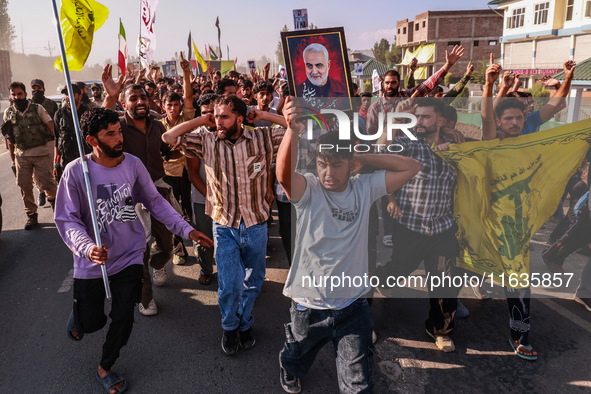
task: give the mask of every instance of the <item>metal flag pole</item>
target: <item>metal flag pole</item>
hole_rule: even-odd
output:
[[[78,146],[84,178],[95,238],[95,242],[98,247],[102,247],[96,214],[94,207],[94,200],[90,183],[88,167],[85,156],[76,107],[72,100],[74,96],[71,81],[66,55],[65,48],[56,0],[52,0],[54,15],[56,23],[63,67],[66,81],[66,86],[70,100],[70,104],[73,120]],[[106,299],[111,299],[111,294],[106,268],[104,264],[100,266],[105,289]]]

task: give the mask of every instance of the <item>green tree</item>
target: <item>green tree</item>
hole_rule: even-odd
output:
[[[465,86],[461,93],[453,100],[453,101],[450,105],[457,109],[465,109],[467,108],[467,104],[469,100],[470,92],[468,86]]]
[[[453,76],[452,74],[448,72],[444,78],[444,86],[449,87],[451,83],[451,78],[452,80]]]
[[[277,44],[275,52],[276,58],[278,63],[285,66],[285,62],[283,52],[282,43],[280,39]],[[287,25],[283,25],[285,26],[281,29],[281,32],[285,32],[289,31]]]
[[[0,49],[8,50],[12,49],[12,43],[16,36],[14,28],[15,27],[11,24],[11,20],[7,10],[8,6],[8,0],[0,0]]]
[[[484,85],[486,81],[486,71],[488,67],[488,62],[486,58],[482,58],[484,59],[480,61],[475,64],[475,69],[472,75],[472,79],[475,84],[477,84]]]
[[[384,63],[390,67],[400,63],[402,59],[402,48],[398,47],[394,44],[392,44],[390,51],[386,53],[386,63]]]
[[[372,52],[375,59],[381,63],[386,64],[387,64],[387,60],[386,55],[389,51],[390,49],[390,44],[388,40],[384,38],[383,37],[380,41],[375,43],[372,49]]]

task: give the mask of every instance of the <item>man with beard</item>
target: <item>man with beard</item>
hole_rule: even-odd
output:
[[[388,213],[396,219],[393,225],[393,237],[396,241],[396,246],[392,252],[391,262],[379,272],[381,277],[392,276],[408,276],[424,261],[426,271],[432,275],[453,277],[455,269],[455,263],[459,250],[455,234],[457,226],[453,217],[453,197],[456,180],[455,172],[447,162],[433,152],[431,146],[445,144],[439,133],[446,121],[443,116],[444,104],[439,98],[420,98],[416,103],[417,107],[416,111],[417,125],[415,129],[416,141],[406,136],[393,138],[393,144],[398,144],[404,148],[399,154],[421,161],[422,167],[418,174],[392,195],[388,196],[390,203],[387,208]],[[455,345],[449,337],[454,329],[454,319],[457,306],[456,296],[459,289],[438,288],[433,290],[429,289],[430,301],[429,317],[425,323],[426,333],[434,339],[438,348],[445,352],[455,351]]]
[[[192,228],[164,199],[155,188],[146,169],[140,160],[132,155],[123,153],[123,135],[117,113],[106,108],[92,108],[82,118],[81,124],[87,143],[93,147],[92,153],[86,156],[90,176],[90,186],[93,194],[97,199],[97,219],[102,247],[96,245],[80,157],[66,167],[58,193],[59,204],[56,213],[56,225],[63,240],[74,254],[74,280],[73,289],[74,303],[67,326],[67,335],[71,340],[80,341],[86,333],[91,333],[101,329],[107,324],[107,317],[104,313],[105,293],[100,266],[106,265],[113,300],[110,315],[111,321],[102,350],[101,360],[97,369],[96,378],[108,393],[121,393],[127,388],[127,380],[111,370],[131,334],[134,318],[134,305],[141,299],[142,281],[142,259],[145,249],[144,230],[134,210],[134,204],[142,203],[173,232],[208,246],[213,244],[212,240]]]
[[[53,208],[55,207],[55,197],[57,184],[53,176],[53,162],[55,146],[54,139],[53,123],[47,111],[40,105],[26,100],[26,86],[21,82],[12,82],[9,87],[11,105],[6,109],[3,119],[5,123],[2,127],[2,134],[7,136],[10,151],[14,152],[15,158],[16,182],[21,190],[21,194],[28,219],[25,225],[25,230],[32,230],[38,223],[37,206],[35,202],[33,191],[33,170],[36,174],[41,188],[46,192],[48,200]]]
[[[94,83],[91,88],[91,96],[92,94],[91,100],[95,105],[95,107],[101,107],[104,100],[102,92],[102,88],[99,84],[95,83]]]
[[[215,258],[218,269],[218,302],[222,316],[223,337],[222,350],[229,355],[235,354],[240,346],[246,350],[255,346],[255,337],[252,326],[254,319],[251,313],[265,277],[265,262],[267,238],[267,224],[273,192],[269,184],[271,166],[284,133],[286,122],[281,116],[256,110],[252,123],[267,120],[284,126],[271,128],[264,127],[252,129],[244,127],[247,109],[246,105],[238,96],[219,97],[215,102],[214,116],[208,115],[180,124],[164,134],[161,139],[170,144],[175,144],[180,136],[180,148],[187,157],[198,157],[204,161],[207,182],[206,213],[212,218],[215,243]],[[218,127],[216,133],[186,133],[200,126],[214,127]]]
[[[451,68],[464,54],[464,47],[456,45],[449,54],[446,50],[446,62],[443,67],[418,86],[405,90],[399,90],[400,86],[400,74],[395,70],[390,70],[385,74],[383,83],[384,91],[384,95],[370,107],[367,113],[367,130],[370,135],[375,134],[379,128],[379,114],[384,113],[384,122],[382,131],[387,129],[385,123],[387,118],[386,114],[389,112],[395,112],[397,104],[403,99],[408,98],[412,96],[417,97],[425,96],[435,88],[439,79],[444,77]]]
[[[155,120],[150,114],[148,98],[144,90],[140,85],[134,84],[128,85],[123,91],[123,74],[116,83],[112,77],[112,65],[106,65],[102,75],[102,81],[107,93],[103,106],[115,110],[115,104],[120,93],[124,91],[123,105],[125,110],[124,115],[120,117],[121,129],[124,137],[123,150],[139,158],[146,167],[159,192],[168,200],[171,196],[171,188],[162,179],[165,175],[163,164],[163,157],[168,156],[170,152],[169,146],[162,143],[161,136],[165,131],[164,125],[160,122]],[[154,284],[160,286],[165,283],[167,276],[165,265],[172,257],[173,241],[172,233],[162,223],[151,216],[145,215],[145,210],[137,209],[142,215],[147,241],[153,236],[156,244],[154,254],[147,246],[144,258],[144,276],[142,298],[139,308],[140,313],[147,316],[157,315],[158,310],[152,294],[152,284],[149,267],[153,268]]]
[[[329,72],[331,63],[328,51],[326,47],[318,43],[314,43],[307,46],[304,50],[302,56],[306,73],[307,79],[296,87],[296,95],[305,99],[309,99],[319,97],[347,97],[349,94],[345,85],[340,81],[329,78]]]
[[[71,101],[69,97],[67,88],[63,88],[61,93],[66,95],[66,103],[56,113],[54,119],[54,125],[56,137],[56,147],[58,150],[59,159],[58,180],[61,175],[61,171],[65,168],[67,164],[79,157],[80,157],[77,138],[73,121],[71,106]],[[72,84],[72,88],[74,100],[79,120],[88,109],[86,105],[82,104],[82,96],[80,88],[76,84]],[[92,149],[88,144],[84,143],[84,147],[85,153],[90,153]]]
[[[257,101],[254,96],[253,89],[253,82],[248,79],[244,79],[240,81],[240,92],[239,96],[248,106],[252,106],[257,104]]]

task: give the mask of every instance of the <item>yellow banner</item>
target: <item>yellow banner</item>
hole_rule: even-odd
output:
[[[457,265],[480,274],[492,274],[498,282],[514,288],[527,288],[521,274],[529,274],[529,243],[533,235],[555,212],[569,179],[581,164],[590,146],[591,138],[591,118],[571,124],[515,138],[500,140],[472,142],[452,146],[449,151],[441,152],[441,156],[453,167],[457,175],[457,185],[454,204],[454,215],[459,227],[457,237],[462,250]],[[517,286],[508,282],[511,274],[518,280]]]
[[[60,18],[66,53],[67,62],[70,70],[77,71],[81,71],[91,50],[93,36],[94,32],[100,28],[106,20],[109,12],[108,8],[93,0],[63,0],[60,11]],[[63,65],[61,57],[54,62],[54,68],[63,71]]]
[[[234,62],[232,61],[221,61],[221,70],[220,70],[222,77],[226,77],[230,71],[234,70]]]
[[[423,44],[418,47],[414,52],[406,51],[405,55],[401,63],[401,64],[405,65],[409,65],[412,59],[416,57],[419,64],[432,63],[434,60],[435,44]]]
[[[206,62],[201,55],[197,47],[194,42],[192,42],[194,50],[197,63],[199,63],[201,67],[203,73],[205,73],[207,70],[207,64]]]

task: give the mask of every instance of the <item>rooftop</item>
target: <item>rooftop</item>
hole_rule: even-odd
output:
[[[591,57],[577,64],[574,75],[574,80],[579,81],[591,81]],[[563,71],[558,73],[553,77],[559,80],[564,80],[565,76]]]

